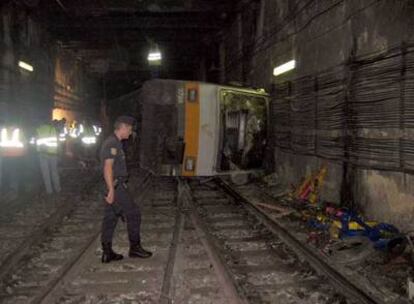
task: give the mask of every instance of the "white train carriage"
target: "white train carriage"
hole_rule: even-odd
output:
[[[138,95],[139,103],[139,142],[138,146],[141,164],[159,174],[190,176],[210,176],[237,171],[255,170],[262,167],[267,140],[268,100],[268,95],[262,90],[225,86],[207,83],[170,80],[152,80],[145,83]]]

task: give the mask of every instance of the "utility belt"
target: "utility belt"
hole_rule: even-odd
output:
[[[123,211],[119,203],[120,202],[114,201],[110,206],[112,210],[117,217],[121,218],[122,221],[125,222],[125,218],[123,212]],[[128,178],[126,177],[116,177],[114,181],[114,188],[115,190],[121,186],[123,189],[127,189],[129,187],[127,186]],[[105,197],[107,195],[106,193]]]
[[[127,186],[128,181],[128,177],[117,177],[116,179],[115,177],[114,184],[114,189],[116,189],[120,186],[124,188],[124,189],[128,189],[128,184]]]

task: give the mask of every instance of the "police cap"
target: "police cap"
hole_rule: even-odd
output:
[[[122,123],[127,124],[133,126],[135,123],[135,119],[132,117],[127,115],[123,115],[118,117],[117,116],[116,123]]]

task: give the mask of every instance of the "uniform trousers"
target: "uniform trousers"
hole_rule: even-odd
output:
[[[140,236],[141,214],[139,207],[135,204],[129,192],[126,187],[121,184],[115,189],[115,194],[114,203],[117,204],[117,208],[119,208],[126,220],[129,241],[131,245],[140,244]],[[116,210],[114,206],[105,202],[106,204],[104,212],[104,216],[102,224],[101,237],[102,243],[112,243],[113,236],[118,220],[118,216]]]
[[[58,159],[57,155],[43,153],[39,153],[39,158],[40,166],[44,183],[46,188],[46,192],[49,194],[53,193],[53,189],[54,187],[55,192],[59,193],[61,190],[60,179],[57,166]],[[54,184],[52,189],[52,182]]]

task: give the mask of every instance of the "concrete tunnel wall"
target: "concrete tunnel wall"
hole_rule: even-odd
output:
[[[40,119],[49,118],[53,116],[58,119],[65,117],[69,122],[73,119],[79,120],[86,116],[91,116],[97,112],[92,97],[87,95],[91,88],[91,84],[88,80],[82,62],[77,61],[74,55],[60,48],[58,44],[42,23],[39,15],[29,7],[11,2],[0,3],[0,41],[2,46],[0,50],[0,119],[6,120],[10,123],[17,123],[29,126]],[[32,73],[23,70],[16,65],[21,60],[33,65],[34,69]]]
[[[260,4],[243,6],[239,14],[242,18],[235,18],[233,23],[224,33],[226,48],[226,81],[236,80],[257,87],[263,87],[269,90],[275,85],[307,75],[312,75],[341,64],[347,61],[353,51],[355,58],[369,53],[385,51],[391,48],[414,40],[414,5],[412,1],[396,1],[392,0],[382,1],[354,1],[350,0],[340,1],[299,1],[263,0]],[[351,190],[357,205],[369,218],[392,223],[405,230],[414,229],[414,177],[409,174],[371,170],[356,169]],[[318,157],[298,155],[274,148],[275,170],[278,175],[280,183],[288,187],[290,183],[297,184],[307,173],[318,169],[325,160]],[[328,172],[327,181],[322,193],[322,199],[339,203],[343,175],[341,162],[328,161]],[[272,74],[273,68],[293,58],[297,61],[296,70],[276,79]],[[254,30],[247,28],[252,26],[243,21],[249,19],[254,21]],[[376,130],[362,130],[369,134],[374,134]],[[238,41],[236,37],[242,37],[242,41]]]

